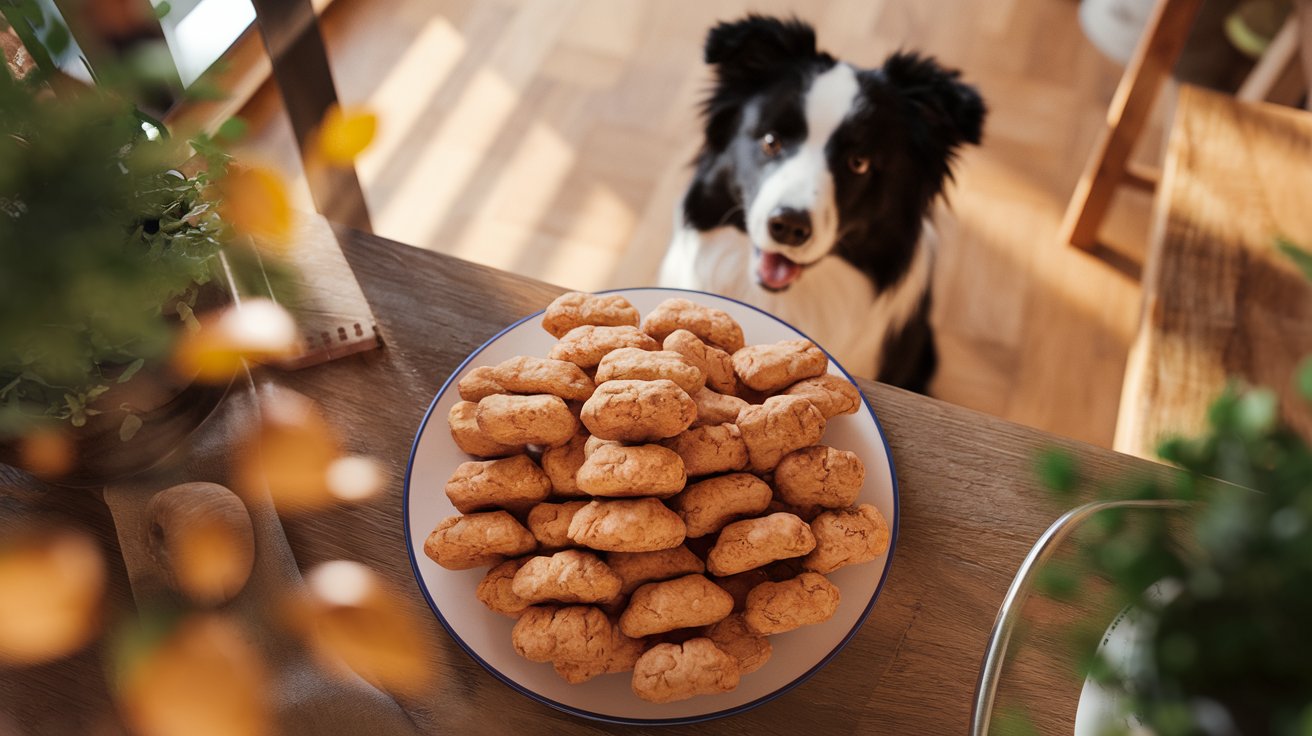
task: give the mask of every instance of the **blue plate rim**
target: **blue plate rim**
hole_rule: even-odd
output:
[[[544,308],[526,316],[505,327],[469,354],[449,375],[429,405],[415,434],[405,472],[402,500],[402,521],[406,550],[417,586],[441,625],[467,655],[504,684],[533,700],[565,713],[600,722],[619,725],[658,726],[691,725],[727,717],[748,711],[786,694],[809,680],[843,650],[865,624],[887,581],[892,568],[900,527],[900,490],[891,448],[877,414],[863,392],[859,392],[863,403],[873,419],[886,453],[893,493],[893,515],[887,559],[878,584],[869,602],[851,629],[833,649],[812,667],[787,684],[766,695],[744,704],[707,714],[661,719],[625,718],[596,713],[555,701],[529,689],[498,670],[477,654],[452,628],[429,593],[419,569],[410,528],[409,499],[413,466],[419,443],[435,408],[457,375],[487,347],[518,326],[543,314]],[[652,291],[686,293],[723,299],[753,310],[784,324],[818,346],[849,381],[856,385],[855,379],[829,352],[792,324],[763,309],[731,297],[696,290],[662,287],[632,287],[603,290],[596,294],[641,291]]]

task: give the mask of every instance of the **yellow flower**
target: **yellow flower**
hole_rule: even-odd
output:
[[[94,541],[82,533],[69,530],[29,529],[0,542],[0,620],[0,664],[30,665],[45,662],[71,654],[92,639],[99,623],[104,587],[104,565],[99,548]]]
[[[255,639],[226,617],[210,614],[196,614],[185,619],[160,643],[143,653],[122,672],[117,695],[123,715],[133,732],[145,736],[263,736],[274,732],[271,720],[270,684],[264,662],[252,644]]]
[[[285,182],[279,174],[267,168],[242,166],[233,164],[217,185],[221,200],[218,213],[238,232],[252,237],[258,245],[280,250],[288,242],[294,222],[294,214]]]
[[[375,136],[377,127],[377,116],[368,110],[357,108],[344,109],[334,104],[325,115],[321,124],[317,141],[318,154],[328,163],[343,166],[351,165],[355,158],[369,146]]]

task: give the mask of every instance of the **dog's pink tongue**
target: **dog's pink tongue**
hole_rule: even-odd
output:
[[[763,284],[771,288],[778,289],[785,287],[792,283],[800,274],[802,267],[784,256],[773,252],[764,252],[761,258],[758,270],[758,274]]]

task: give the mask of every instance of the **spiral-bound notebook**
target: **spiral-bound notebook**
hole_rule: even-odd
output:
[[[262,291],[246,295],[271,297],[290,312],[298,325],[301,336],[301,352],[274,365],[289,370],[304,368],[376,348],[381,345],[372,311],[356,278],[341,249],[336,233],[326,219],[315,213],[300,213],[285,258],[290,268],[288,288],[277,288],[264,281]]]

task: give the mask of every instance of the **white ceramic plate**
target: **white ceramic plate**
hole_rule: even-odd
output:
[[[475,588],[487,570],[448,571],[423,554],[423,541],[440,520],[458,514],[444,493],[445,482],[457,465],[470,459],[453,444],[445,419],[451,407],[461,399],[453,386],[467,371],[520,355],[546,355],[556,340],[540,327],[540,311],[510,326],[471,354],[443,384],[418,430],[406,476],[403,509],[407,547],[419,585],[435,614],[456,642],[492,674],[521,693],[566,712],[603,721],[634,724],[675,724],[707,720],[747,710],[791,690],[820,669],[853,637],[872,608],[888,572],[899,526],[896,478],[882,430],[868,402],[858,414],[837,416],[829,422],[822,443],[857,453],[868,471],[858,502],[874,504],[889,522],[892,534],[888,553],[874,562],[842,568],[829,576],[843,596],[838,610],[828,622],[771,637],[773,656],[764,667],[744,677],[735,691],[668,704],[653,704],[640,700],[630,691],[630,673],[601,676],[581,685],[570,685],[556,675],[550,664],[528,662],[511,648],[512,619],[490,612],[475,597]],[[719,296],[670,289],[642,288],[618,290],[644,315],[665,299],[680,295],[731,314],[742,325],[748,345],[806,336],[774,316],[745,304]],[[851,379],[831,358],[829,372]]]

